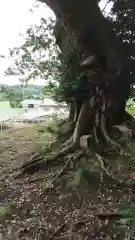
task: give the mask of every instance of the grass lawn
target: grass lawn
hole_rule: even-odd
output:
[[[10,106],[9,101],[0,101],[0,108],[10,108]]]
[[[21,108],[11,108],[9,102],[7,101],[0,101],[0,120],[8,117],[14,117],[23,111],[22,110]]]

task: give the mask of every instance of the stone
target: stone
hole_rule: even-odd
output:
[[[87,148],[85,149],[89,148],[90,142],[90,135],[83,135],[80,139],[80,146],[83,148]]]

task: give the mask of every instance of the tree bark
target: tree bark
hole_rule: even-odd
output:
[[[69,114],[68,118],[69,122],[73,122],[75,113],[76,111],[76,107],[74,102],[71,102],[69,105]]]
[[[97,143],[102,140],[108,144],[113,143],[109,137],[108,133],[112,126],[116,124],[120,124],[124,121],[126,101],[129,95],[129,90],[130,88],[127,77],[129,73],[130,69],[126,68],[122,50],[122,46],[121,42],[114,32],[111,24],[102,14],[98,6],[99,1],[93,0],[86,0],[85,3],[81,0],[41,0],[44,2],[53,10],[56,15],[56,26],[55,30],[56,42],[59,46],[63,55],[71,47],[74,49],[71,59],[74,68],[75,64],[79,64],[81,60],[85,60],[90,56],[95,56],[90,59],[94,59],[91,63],[83,64],[84,68],[83,70],[87,72],[87,79],[91,74],[92,81],[90,81],[90,91],[89,96],[76,103],[76,107],[70,113],[70,117],[76,124],[75,130],[73,136],[73,142],[78,141],[80,135],[92,133]]]
[[[122,58],[121,43],[113,31],[110,22],[106,19],[105,19],[100,10],[98,6],[99,1],[93,0],[86,0],[85,3],[80,0],[41,0],[44,2],[53,10],[56,15],[57,19],[61,24],[57,24],[62,26],[64,26],[64,30],[67,36],[71,41],[74,48],[78,56],[78,60],[82,60],[83,54],[85,59],[86,58],[91,55],[95,54],[99,56],[104,56],[106,60],[106,65],[108,69],[112,70],[120,67]],[[61,30],[61,27],[58,29]]]

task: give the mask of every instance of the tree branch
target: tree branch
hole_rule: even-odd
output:
[[[102,10],[102,14],[104,12],[107,6],[111,1],[112,0],[108,0],[105,5],[103,9]]]

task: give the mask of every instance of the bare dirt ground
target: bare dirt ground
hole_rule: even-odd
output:
[[[68,170],[55,182],[55,186],[48,187],[52,179],[56,176],[63,166],[55,167],[50,168],[37,173],[31,176],[25,176],[20,179],[13,179],[13,170],[22,163],[28,161],[34,151],[42,151],[43,143],[51,140],[51,136],[47,133],[43,134],[37,131],[35,126],[19,128],[5,130],[0,132],[1,143],[0,144],[0,240],[42,240],[61,239],[92,240],[101,239],[108,240],[112,239],[125,240],[135,239],[133,230],[135,225],[133,223],[131,228],[131,224],[118,216],[101,218],[96,215],[103,212],[114,212],[118,213],[124,209],[134,208],[135,200],[134,189],[125,186],[116,186],[116,182],[106,177],[101,181],[101,172],[99,164],[93,157],[81,158],[80,162],[75,164],[70,163]],[[74,182],[74,174],[84,161],[87,162],[88,167],[95,173],[89,183],[80,188]],[[112,163],[118,175],[122,177],[127,169],[127,165],[118,164],[117,160],[113,159]],[[41,180],[35,181],[38,177],[43,177]],[[126,172],[129,176],[129,171]]]

